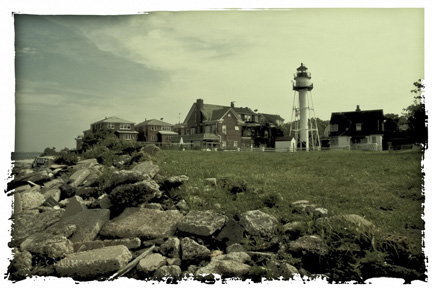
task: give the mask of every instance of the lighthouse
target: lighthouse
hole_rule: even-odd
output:
[[[294,75],[293,87],[294,93],[292,118],[290,132],[290,136],[292,136],[296,139],[298,150],[306,151],[313,150],[320,150],[321,148],[317,126],[312,99],[312,94],[313,84],[311,80],[311,73],[307,71],[307,67],[301,63],[301,66],[297,68],[297,71]]]

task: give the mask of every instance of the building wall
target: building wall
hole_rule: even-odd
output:
[[[237,147],[241,147],[242,139],[241,135],[242,129],[242,128],[238,123],[237,119],[233,114],[232,112],[228,112],[224,117],[222,123],[218,123],[218,128],[217,126],[218,133],[221,137],[221,141],[226,143],[225,149],[229,149],[235,148]],[[223,128],[224,124],[226,127],[226,133],[223,133]],[[231,115],[230,117],[228,116]],[[236,129],[237,126],[237,131]]]
[[[275,144],[275,151],[278,152],[292,152],[296,151],[296,148],[295,141],[276,141]]]

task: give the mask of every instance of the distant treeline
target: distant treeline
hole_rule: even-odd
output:
[[[41,152],[12,152],[11,155],[11,160],[20,160],[29,159],[33,159],[41,155],[43,153]]]

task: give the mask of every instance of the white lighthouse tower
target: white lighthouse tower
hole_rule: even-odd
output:
[[[293,136],[297,142],[297,149],[303,151],[316,150],[320,150],[321,147],[317,125],[313,106],[311,90],[313,89],[313,84],[311,80],[311,73],[307,72],[307,68],[301,62],[301,66],[299,67],[294,75],[293,88],[294,92],[293,109],[291,120],[290,136]]]

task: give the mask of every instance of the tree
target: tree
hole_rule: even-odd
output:
[[[427,127],[427,118],[424,101],[424,95],[421,94],[425,87],[423,84],[421,79],[420,79],[412,84],[416,87],[410,92],[414,94],[414,103],[406,108],[405,108],[403,113],[407,120],[407,123],[409,127],[408,132],[410,136],[416,143],[420,143],[425,145],[425,148],[427,148],[427,138],[428,134]]]

